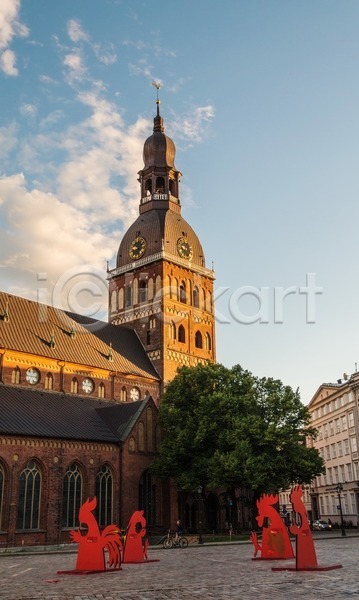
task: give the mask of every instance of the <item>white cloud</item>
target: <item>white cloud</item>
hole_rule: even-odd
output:
[[[28,117],[33,118],[35,117],[37,113],[37,109],[35,105],[27,103],[23,103],[20,107],[20,113],[24,116]]]
[[[16,59],[15,55],[13,51],[8,49],[3,52],[0,56],[0,67],[3,72],[7,75],[13,76],[17,76],[18,74],[18,69],[15,67]]]
[[[78,52],[74,53],[68,54],[64,57],[63,63],[68,69],[68,79],[69,83],[74,83],[75,81],[79,81],[83,80],[86,74],[86,69],[83,63],[83,60],[81,56]]]
[[[206,105],[208,106],[196,107],[188,114],[182,117],[177,117],[171,121],[168,129],[170,133],[175,135],[179,139],[195,142],[200,142],[202,141],[207,130],[208,124],[211,122],[215,115],[215,111],[213,105]]]
[[[8,125],[0,128],[0,157],[2,160],[9,155],[10,152],[16,147],[17,141],[17,127],[14,122]]]
[[[0,68],[6,75],[15,76],[19,73],[16,67],[15,68],[16,58],[14,52],[8,48],[14,36],[23,37],[27,37],[29,33],[28,27],[19,21],[18,17],[20,6],[20,0],[1,0],[0,7],[0,50],[4,50],[0,56]]]
[[[86,41],[90,40],[88,35],[83,29],[79,21],[75,19],[71,19],[73,20],[68,21],[67,27],[67,31],[70,38],[74,43],[76,43],[80,41]]]

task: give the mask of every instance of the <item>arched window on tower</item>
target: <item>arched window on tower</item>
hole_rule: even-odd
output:
[[[76,394],[78,393],[78,380],[75,378],[74,377],[71,381],[70,392]]]
[[[125,288],[125,307],[128,307],[132,305],[132,289],[130,285],[126,285]]]
[[[145,443],[144,430],[144,426],[143,422],[140,422],[138,425],[138,450],[141,451],[145,451]]]
[[[105,385],[101,382],[98,387],[98,397],[101,398],[105,398]]]
[[[122,387],[121,391],[120,392],[120,401],[122,402],[126,402],[127,400],[127,391],[125,387]]]
[[[111,293],[111,312],[115,312],[117,308],[117,291],[115,288]]]
[[[139,286],[139,303],[145,303],[147,300],[147,284],[146,280],[141,280]]]
[[[169,323],[168,328],[168,335],[169,339],[174,340],[176,340],[176,327],[173,321]]]
[[[203,343],[202,339],[202,335],[200,331],[198,329],[195,334],[195,347],[198,348],[202,348],[202,343]]]
[[[206,302],[206,309],[208,312],[212,312],[212,296],[211,292],[208,291],[207,293]]]
[[[44,385],[45,389],[50,390],[54,389],[53,388],[53,377],[51,373],[47,373],[46,377],[45,375]]]
[[[156,192],[159,193],[164,193],[165,191],[165,181],[163,177],[157,177],[156,180]]]
[[[12,371],[11,382],[13,384],[20,384],[21,376],[21,372],[18,366]]]
[[[155,294],[157,298],[158,298],[161,291],[162,281],[162,280],[160,275],[157,275],[155,282]]]
[[[151,178],[150,178],[146,180],[145,185],[145,191],[146,195],[151,195],[152,193],[152,182]]]
[[[205,310],[205,306],[206,294],[205,290],[202,287],[200,294],[200,307],[204,310]]]
[[[186,303],[186,285],[184,281],[182,281],[179,287],[179,298],[180,302],[185,303]]]
[[[152,276],[148,281],[148,300],[152,300],[154,295],[154,282]]]
[[[197,308],[199,308],[199,293],[198,286],[195,286],[193,289],[193,306]]]
[[[175,196],[176,198],[177,196],[176,189],[176,185],[174,180],[170,179],[169,182],[169,188],[170,194]]]
[[[139,302],[138,297],[138,282],[137,278],[134,278],[133,282],[132,291],[132,301],[134,305],[138,303]]]
[[[118,304],[119,310],[122,310],[124,307],[124,290],[122,287],[119,291],[118,296]]]
[[[207,332],[205,335],[205,348],[210,351],[212,348],[211,337],[209,333]]]
[[[183,325],[180,325],[178,329],[178,341],[182,343],[185,343],[186,339],[185,329]]]

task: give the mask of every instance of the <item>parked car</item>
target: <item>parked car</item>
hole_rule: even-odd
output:
[[[314,520],[312,524],[312,529],[315,530],[331,530],[332,528],[332,524],[324,520]]]

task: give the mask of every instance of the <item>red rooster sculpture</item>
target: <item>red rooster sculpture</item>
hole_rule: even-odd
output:
[[[85,503],[80,507],[79,514],[79,522],[87,525],[89,531],[84,535],[78,530],[72,530],[70,534],[72,541],[77,542],[79,546],[76,567],[76,572],[102,571],[106,571],[105,556],[105,548],[108,552],[108,567],[114,569],[121,569],[121,554],[123,550],[119,529],[116,525],[110,525],[104,528],[101,533],[96,518],[92,513],[95,509],[97,505],[97,499],[95,496],[93,500],[87,499]]]

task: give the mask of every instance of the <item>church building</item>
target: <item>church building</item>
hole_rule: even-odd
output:
[[[213,298],[214,272],[205,266],[204,252],[196,234],[181,214],[180,191],[180,173],[175,166],[175,144],[165,133],[158,100],[152,135],[145,141],[143,153],[144,167],[139,173],[140,193],[139,216],[124,235],[118,250],[116,267],[108,271],[109,289],[109,322],[105,323],[5,293],[0,293],[0,547],[40,544],[56,544],[69,542],[71,529],[77,527],[79,506],[89,497],[97,496],[96,514],[101,528],[113,522],[125,528],[132,512],[141,507],[145,512],[149,533],[161,533],[173,525],[181,510],[191,516],[191,525],[195,528],[198,517],[198,499],[189,497],[185,507],[179,508],[177,492],[173,483],[160,481],[151,474],[150,466],[159,447],[162,434],[158,425],[158,410],[161,394],[180,366],[215,361],[215,328]]]

